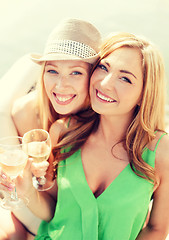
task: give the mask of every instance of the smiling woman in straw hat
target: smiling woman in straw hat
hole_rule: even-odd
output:
[[[98,58],[99,45],[101,41],[101,36],[97,29],[91,24],[85,21],[74,19],[69,19],[64,21],[57,27],[53,30],[48,39],[43,55],[35,54],[31,54],[31,59],[42,66],[41,75],[37,88],[38,89],[37,94],[38,102],[36,106],[31,100],[27,102],[28,96],[22,99],[19,99],[15,104],[13,108],[13,119],[21,136],[25,131],[25,125],[27,125],[27,130],[32,128],[34,120],[25,124],[27,118],[20,107],[25,103],[29,110],[38,113],[34,116],[35,120],[38,116],[40,120],[38,127],[42,127],[47,130],[49,130],[50,126],[55,120],[59,118],[59,114],[67,114],[72,113],[71,109],[64,113],[64,109],[60,111],[60,105],[63,109],[72,104],[76,105],[74,112],[81,107],[85,108],[88,107],[88,89],[87,87],[91,68]],[[84,95],[82,100],[80,94],[75,94],[75,88],[78,84],[82,86]],[[73,95],[70,100],[70,104],[66,104],[63,99],[70,96],[64,96],[65,93],[69,95]],[[77,70],[80,66],[85,72],[84,74]],[[81,79],[86,78],[86,81],[80,83],[77,79]],[[49,87],[53,87],[50,92]],[[65,82],[66,87],[62,86]],[[58,100],[62,98],[63,102]],[[39,121],[35,121],[37,125]],[[54,86],[51,86],[51,81]],[[59,90],[60,86],[62,90]],[[57,93],[61,95],[56,95]]]
[[[52,142],[56,142],[60,133],[66,129],[68,122],[72,129],[74,125],[78,126],[78,132],[82,131],[84,124],[93,120],[93,112],[90,107],[88,92],[89,79],[93,64],[95,64],[98,58],[99,45],[101,41],[101,37],[99,32],[91,23],[77,19],[67,19],[59,24],[52,32],[49,37],[43,55],[31,54],[31,59],[41,66],[41,73],[37,85],[36,90],[17,100],[14,104],[12,110],[12,116],[18,133],[21,137],[26,132],[35,128],[42,128],[48,131],[53,123],[52,127],[55,133],[51,136]],[[39,222],[26,208],[18,211],[15,210],[15,214],[32,232],[36,233]],[[24,239],[24,234],[20,237],[18,221],[12,216],[12,220],[8,218],[8,226],[3,222],[0,226],[6,233],[8,237],[15,235],[17,239],[23,239]],[[9,192],[11,186],[1,175],[0,180],[1,183],[0,188]],[[45,209],[42,210],[40,206],[39,210],[45,214]],[[15,221],[17,224],[17,229],[14,228]],[[70,122],[70,115],[73,115]],[[55,186],[54,188],[50,191],[55,191]],[[70,139],[74,137],[70,135]],[[54,195],[56,199],[56,191]],[[3,219],[3,214],[0,215]],[[11,222],[11,229],[9,227]],[[38,222],[37,226],[35,222]]]

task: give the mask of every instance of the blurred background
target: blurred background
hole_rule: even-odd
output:
[[[90,21],[92,23],[100,30],[103,36],[105,36],[109,33],[115,31],[126,31],[145,36],[156,44],[161,51],[165,62],[167,74],[167,78],[169,78],[169,0],[104,0],[52,0],[0,0],[1,5],[0,10],[0,78],[5,74],[14,62],[25,54],[32,52],[37,52],[41,53],[50,32],[57,24],[61,20],[68,17],[79,18]],[[167,91],[169,92],[169,86],[167,86]],[[167,97],[168,101],[169,104],[169,97]]]

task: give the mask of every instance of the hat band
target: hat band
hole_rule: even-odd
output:
[[[83,58],[87,58],[92,57],[96,55],[97,55],[97,53],[94,49],[89,46],[82,43],[70,40],[56,40],[51,42],[48,44],[46,49],[45,50],[45,54],[57,53],[61,53],[65,54],[79,56],[77,57]]]

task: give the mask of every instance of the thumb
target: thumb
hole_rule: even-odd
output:
[[[31,173],[31,170],[32,158],[28,158],[27,162],[23,171],[23,175],[26,175]]]

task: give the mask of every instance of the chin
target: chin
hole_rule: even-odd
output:
[[[92,105],[91,106],[93,110],[94,111],[99,114],[103,114],[103,110],[102,110],[99,108],[96,107],[98,106]]]
[[[76,113],[78,110],[73,110],[67,109],[69,110],[64,109],[66,110],[62,109],[55,109],[55,110],[59,115],[66,116]]]

